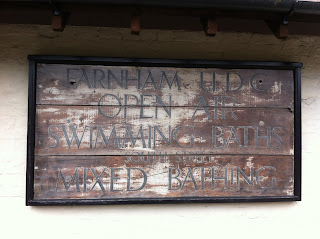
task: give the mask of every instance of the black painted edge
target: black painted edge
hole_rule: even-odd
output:
[[[26,184],[26,205],[30,205],[29,203],[33,200],[34,194],[34,159],[35,137],[35,125],[36,103],[36,64],[34,60],[30,60],[29,65],[29,74],[28,97],[28,110],[27,143],[27,151]]]
[[[298,196],[288,196],[286,197],[213,197],[184,197],[162,198],[126,198],[104,199],[53,199],[29,200],[29,206],[59,206],[70,205],[68,206],[77,205],[119,205],[142,204],[174,204],[197,203],[235,203],[258,202],[273,202],[298,201]]]
[[[281,62],[259,61],[217,61],[207,60],[185,59],[164,59],[142,58],[117,58],[95,57],[73,56],[55,56],[33,55],[29,55],[28,59],[34,61],[38,63],[57,64],[77,64],[82,65],[89,64],[108,65],[112,66],[116,65],[123,66],[166,66],[186,68],[203,68],[207,67],[234,68],[240,69],[245,68],[252,69],[256,68],[271,69],[290,69],[294,70],[298,67],[302,67],[302,63],[292,62]]]
[[[106,205],[129,204],[156,204],[199,203],[223,203],[246,202],[270,202],[293,201],[301,201],[301,73],[302,63],[292,62],[272,62],[250,61],[221,61],[199,60],[158,59],[136,58],[116,58],[94,57],[68,56],[58,56],[28,55],[29,63],[28,119],[27,162],[26,205],[31,206],[78,205]],[[294,195],[285,197],[278,196],[274,197],[192,197],[166,198],[153,198],[99,199],[60,199],[50,200],[48,199],[34,200],[34,158],[35,136],[36,90],[36,70],[38,63],[51,64],[77,64],[82,65],[89,64],[106,65],[139,66],[166,66],[186,68],[195,68],[212,67],[242,69],[280,69],[293,70],[294,74]]]
[[[302,143],[302,135],[301,128],[302,130],[301,121],[301,68],[299,67],[295,69],[294,74],[295,83],[294,88],[294,195],[298,197],[298,201],[301,201],[301,189],[302,169],[302,149],[301,151]]]

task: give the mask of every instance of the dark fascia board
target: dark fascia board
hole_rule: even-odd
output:
[[[293,12],[301,14],[305,14],[320,15],[320,2],[291,0],[247,0],[0,0],[1,3],[29,4],[40,3],[48,5],[52,3],[59,5],[60,4],[73,4],[77,5],[84,4],[101,4],[108,5],[129,6],[152,7],[182,8],[198,8],[221,9],[228,10],[251,11],[262,11],[278,13],[286,13]]]
[[[75,4],[97,4],[120,5],[125,5],[147,7],[166,7],[199,8],[209,8],[228,9],[237,10],[235,9],[250,10],[254,10],[261,11],[261,10],[277,12],[288,12],[292,7],[296,0],[281,0],[283,1],[275,0],[213,0],[50,0],[52,1],[46,0],[0,0],[0,2],[14,2],[23,4],[24,3],[45,3],[49,4],[51,2],[58,4],[70,3]]]

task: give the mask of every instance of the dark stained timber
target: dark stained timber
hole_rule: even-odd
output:
[[[208,106],[222,106],[224,102],[225,106],[248,107],[293,107],[293,96],[294,86],[292,70],[274,70],[254,69],[250,70],[244,69],[188,68],[159,67],[105,66],[38,64],[37,79],[37,104],[56,105],[96,105],[103,95],[107,93],[116,95],[123,105],[132,105],[141,104],[142,95],[150,95],[145,100],[152,105],[156,105],[156,96],[162,99],[167,105],[171,95],[171,106],[198,106],[200,96],[207,101]],[[118,105],[118,101],[110,95],[102,98],[104,105]]]
[[[301,146],[300,63],[254,62],[142,59],[41,56],[29,56],[30,64],[27,181],[27,205],[61,205],[147,203],[280,201],[301,200]]]
[[[107,119],[100,113],[97,107],[87,106],[74,106],[71,111],[70,106],[38,106],[37,110],[36,145],[35,154],[40,155],[122,155],[134,153],[150,153],[154,154],[183,152],[188,151],[200,151],[204,154],[255,154],[278,155],[293,155],[294,151],[293,146],[294,141],[293,134],[293,113],[287,109],[255,108],[245,108],[241,109],[227,108],[225,112],[225,119],[221,119],[223,108],[207,107],[208,116],[204,110],[195,113],[197,107],[172,107],[170,116],[163,110],[159,110],[157,119],[155,116],[157,111],[156,107],[148,107],[143,110],[144,114],[154,118],[140,118],[141,108],[130,108],[127,113],[131,115],[126,118],[121,116]],[[102,111],[111,115],[119,110],[114,107],[105,107]],[[220,119],[214,119],[215,110]],[[211,119],[207,119],[209,115],[213,115]]]
[[[83,198],[92,199],[97,198],[102,199],[106,197],[114,199],[119,198],[129,198],[150,197],[154,198],[169,197],[185,197],[189,196],[202,197],[259,196],[293,196],[294,177],[293,172],[293,156],[253,156],[249,155],[237,156],[231,155],[225,156],[205,155],[177,154],[162,156],[140,156],[136,155],[128,156],[37,156],[35,162],[35,199]]]

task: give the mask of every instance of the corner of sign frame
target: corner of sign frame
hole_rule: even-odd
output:
[[[28,55],[27,58],[30,62],[31,59],[32,61],[36,59],[38,56],[36,55]]]

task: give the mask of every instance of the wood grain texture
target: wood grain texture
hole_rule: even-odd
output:
[[[294,197],[294,134],[294,79],[292,70],[251,69],[195,68],[116,66],[56,64],[44,64],[37,64],[34,165],[34,199],[132,199],[198,197]]]
[[[129,152],[150,152],[158,154],[163,151],[170,153],[174,153],[178,151],[201,151],[207,154],[261,154],[284,155],[293,155],[293,113],[286,109],[249,108],[237,109],[232,108],[232,113],[237,119],[233,118],[229,109],[225,111],[226,119],[208,119],[204,110],[198,113],[191,120],[196,108],[184,107],[173,107],[170,118],[164,110],[159,110],[157,118],[139,119],[140,107],[130,108],[130,117],[126,118],[121,117],[107,118],[100,114],[97,107],[91,106],[75,106],[71,108],[67,106],[37,106],[36,146],[35,153],[39,155],[123,155]],[[145,115],[153,115],[156,107],[150,107],[145,110]],[[104,112],[119,111],[113,107],[105,107]],[[164,137],[157,131],[154,138],[155,126],[161,131]],[[130,136],[131,130],[132,136],[136,141],[134,146]],[[209,108],[208,112],[214,114],[214,108]],[[245,137],[245,127],[247,127],[247,137]],[[256,134],[260,137],[264,136],[269,138],[257,138]],[[218,113],[221,118],[221,108]],[[55,136],[59,138],[58,145]],[[79,140],[77,145],[76,136]],[[103,130],[104,140],[101,132]],[[109,141],[107,146],[105,141]],[[169,143],[165,141],[164,136]]]
[[[230,69],[179,68],[161,67],[152,67],[91,66],[43,64],[38,64],[37,83],[37,104],[64,105],[96,105],[100,98],[106,94],[115,94],[121,101],[122,105],[125,105],[125,94],[130,94],[138,97],[138,104],[141,104],[141,95],[146,94],[154,96],[148,98],[146,103],[153,105],[155,104],[155,95],[160,96],[164,103],[168,103],[171,95],[172,106],[197,106],[199,102],[199,96],[204,97],[207,101],[208,106],[216,106],[216,102],[214,96],[219,96],[217,105],[222,107],[222,102],[221,95],[235,98],[235,106],[230,98],[225,99],[226,106],[245,107],[268,107],[289,108],[293,108],[293,71],[288,70],[238,69],[234,70]],[[118,105],[117,101],[110,97],[104,98],[104,105]],[[140,90],[136,80],[128,80],[126,85],[126,73],[129,79],[138,79],[138,70],[140,70]],[[135,98],[127,97],[127,105],[134,105],[137,103]],[[227,93],[227,79],[229,73],[229,90]],[[176,73],[181,87],[179,87],[175,79]],[[203,84],[201,84],[201,71],[203,75]],[[243,81],[241,89],[240,87],[241,83],[240,76]],[[122,82],[121,88],[117,82]],[[169,84],[165,81],[167,76]],[[253,76],[252,82],[253,88],[250,82]],[[69,68],[69,77],[67,76]]]
[[[170,197],[223,197],[236,196],[240,197],[261,196],[288,196],[293,195],[293,156],[215,156],[203,158],[189,155],[184,158],[180,155],[167,156],[167,163],[163,158],[148,162],[138,162],[138,158],[133,159],[137,162],[130,161],[125,156],[53,156],[47,157],[37,156],[35,162],[35,198],[48,199],[65,198],[91,198],[95,199],[102,198],[129,198]],[[147,176],[145,187],[138,191],[127,191],[128,173],[127,169],[137,167],[143,170]],[[130,173],[130,190],[139,189],[143,183],[143,176],[140,171],[132,169]],[[111,167],[114,170],[113,175],[118,178],[113,180],[113,192],[110,188]],[[172,173],[171,190],[169,190],[169,168],[173,168]],[[78,190],[76,180],[71,178],[77,169],[78,176]],[[179,190],[179,182],[176,178],[178,168],[181,172],[177,178],[181,180],[181,187]],[[68,187],[67,191],[60,174],[60,170]],[[214,189],[212,181],[212,168],[214,168]],[[239,169],[249,178],[247,182],[239,170]],[[97,176],[100,176],[101,187],[97,182]],[[203,177],[201,167],[205,167]],[[188,175],[189,167],[193,174]],[[84,187],[84,175],[86,178]],[[195,183],[192,182],[193,175]],[[266,168],[272,165],[273,168]]]

